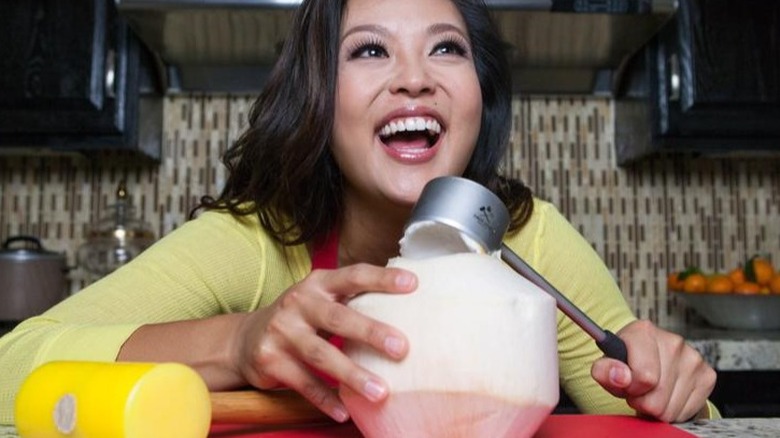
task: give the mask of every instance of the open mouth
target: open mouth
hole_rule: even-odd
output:
[[[442,131],[440,123],[436,119],[421,117],[409,117],[394,120],[382,127],[379,132],[379,136],[382,143],[389,147],[394,149],[407,151],[428,149],[435,145],[439,138]]]

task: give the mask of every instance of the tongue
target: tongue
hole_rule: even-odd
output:
[[[394,149],[424,149],[428,147],[428,140],[422,137],[415,139],[394,137],[384,141],[387,147]]]
[[[427,137],[423,135],[418,135],[414,136],[406,135],[401,136],[396,135],[384,140],[384,143],[389,147],[395,149],[421,149],[428,148],[429,145]]]

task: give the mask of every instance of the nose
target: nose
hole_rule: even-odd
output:
[[[423,94],[430,93],[435,89],[435,81],[426,65],[425,61],[413,56],[399,56],[397,58],[392,80],[390,86],[391,93],[405,93],[411,96],[418,96]]]

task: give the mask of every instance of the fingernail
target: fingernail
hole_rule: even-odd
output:
[[[384,347],[386,351],[393,356],[396,357],[400,356],[403,352],[404,346],[404,341],[397,337],[392,336],[388,336],[384,342]]]
[[[349,415],[347,411],[341,406],[337,406],[332,409],[332,413],[331,414],[332,418],[338,422],[344,422],[348,420],[349,419]]]
[[[401,288],[406,289],[410,287],[414,284],[415,280],[414,274],[407,272],[401,272],[396,277],[396,285]]]
[[[375,402],[381,400],[386,395],[386,390],[383,386],[376,382],[372,380],[368,380],[364,385],[363,391],[368,399]]]
[[[622,367],[612,367],[609,372],[609,377],[611,382],[617,385],[625,385],[629,383],[629,376],[626,370]]]

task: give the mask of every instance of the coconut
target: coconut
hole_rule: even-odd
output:
[[[559,394],[556,329],[556,307],[554,299],[493,256],[485,253],[455,252],[417,258],[403,256],[391,259],[387,266],[402,268],[414,272],[418,278],[418,288],[414,293],[400,295],[365,293],[351,300],[349,306],[368,316],[396,327],[406,334],[410,345],[409,354],[402,360],[396,362],[362,343],[346,342],[345,352],[356,363],[383,378],[389,386],[389,396],[381,403],[371,402],[342,384],[340,395],[357,426],[366,437],[531,437],[557,403]]]

